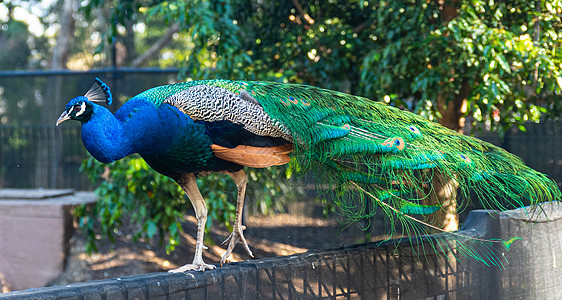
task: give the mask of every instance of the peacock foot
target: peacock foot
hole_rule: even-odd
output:
[[[248,245],[246,240],[243,235],[243,231],[246,227],[242,225],[242,226],[234,228],[232,233],[230,235],[222,244],[223,245],[227,243],[228,241],[228,247],[225,253],[222,257],[220,263],[221,267],[223,265],[230,256],[233,250],[237,243],[241,242],[243,245],[247,253],[252,257],[254,257]]]
[[[176,269],[170,270],[167,272],[172,273],[181,273],[189,271],[202,271],[215,269],[216,267],[215,265],[207,264],[203,262],[199,263],[197,263],[187,264],[183,266]]]

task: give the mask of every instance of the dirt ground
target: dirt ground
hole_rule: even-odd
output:
[[[99,243],[99,252],[89,256],[83,252],[85,242],[84,238],[77,229],[71,239],[66,269],[62,275],[49,285],[63,285],[71,283],[118,277],[145,273],[166,271],[183,265],[192,261],[194,252],[196,225],[195,217],[189,215],[183,225],[184,232],[181,244],[168,256],[162,247],[158,247],[156,243],[133,242],[131,234],[125,225],[116,237],[116,244],[105,240]],[[298,207],[307,204],[303,203],[292,209],[296,213],[275,215],[271,216],[251,216],[246,223],[247,229],[243,232],[254,255],[254,259],[287,255],[306,252],[310,249],[333,249],[366,241],[365,234],[355,225],[344,229],[334,217],[324,219],[319,213],[304,215],[303,211],[311,211],[306,207]],[[206,245],[209,249],[203,251],[205,262],[217,264],[225,251],[225,246],[219,245],[225,240],[229,233],[225,227],[214,226],[210,235],[215,244]],[[233,254],[233,261],[240,261],[251,259],[239,243]]]

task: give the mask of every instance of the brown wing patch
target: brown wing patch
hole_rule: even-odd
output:
[[[215,156],[221,159],[239,164],[245,166],[256,168],[263,168],[276,165],[282,165],[288,163],[290,160],[289,154],[293,148],[291,144],[287,144],[274,147],[259,147],[243,145],[240,145],[235,148],[229,148],[213,144],[211,148]]]

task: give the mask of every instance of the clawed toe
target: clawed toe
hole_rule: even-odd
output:
[[[227,250],[221,259],[220,263],[221,267],[227,260],[230,256],[234,248],[239,242],[242,243],[247,253],[252,257],[254,257],[248,245],[246,240],[243,235],[242,230],[245,229],[245,226],[241,226],[241,229],[234,229],[233,231],[226,240],[222,243],[223,245],[227,243],[228,243],[228,247]]]

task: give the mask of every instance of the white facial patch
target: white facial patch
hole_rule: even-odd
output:
[[[81,110],[77,112],[75,116],[77,117],[81,115],[81,114],[85,112],[86,108],[86,106],[85,102],[82,102],[81,106]]]

